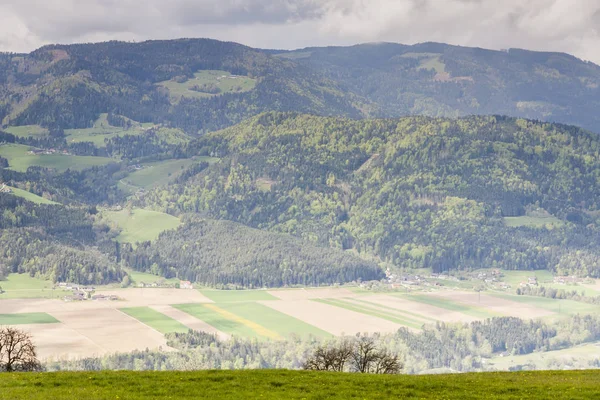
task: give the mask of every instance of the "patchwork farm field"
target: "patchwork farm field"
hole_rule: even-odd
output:
[[[37,291],[41,295],[52,291],[44,280],[12,274],[8,281],[0,283],[9,289],[3,296],[8,299],[0,301],[0,324],[16,325],[31,332],[43,359],[72,358],[143,349],[168,348],[163,334],[171,332],[184,332],[191,329],[213,333],[223,340],[233,336],[252,338],[259,340],[280,340],[294,336],[323,338],[360,333],[393,332],[403,327],[416,332],[425,325],[437,322],[470,322],[497,316],[514,316],[524,318],[557,318],[576,313],[594,313],[599,311],[597,306],[574,302],[493,292],[478,293],[461,290],[424,291],[409,293],[388,292],[382,293],[346,288],[320,288],[261,290],[239,290],[140,288],[99,288],[96,293],[118,296],[119,301],[100,301],[66,302],[55,299],[14,298],[23,290],[29,297]],[[150,274],[132,273],[133,280],[152,282],[161,278]]]

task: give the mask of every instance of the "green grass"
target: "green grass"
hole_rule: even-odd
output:
[[[449,310],[458,312],[478,318],[490,318],[500,315],[482,308],[474,307],[447,299],[424,295],[403,295],[406,299],[430,305]]]
[[[238,302],[269,300],[279,300],[264,290],[199,290],[202,294],[217,303]]]
[[[26,274],[17,274],[13,273],[8,275],[6,280],[0,280],[0,287],[3,289],[4,293],[0,294],[0,299],[31,298],[60,298],[72,292],[55,289],[57,290],[53,290],[54,285],[51,281],[34,278]]]
[[[293,334],[304,337],[311,336],[322,338],[330,338],[331,334],[300,320],[275,310],[259,303],[250,302],[244,303],[236,303],[216,304],[220,307],[241,317],[254,322],[265,328],[275,332],[284,337],[288,337]]]
[[[11,194],[15,195],[16,196],[24,198],[26,200],[39,204],[60,204],[53,201],[49,200],[37,195],[27,191],[17,188],[11,187]]]
[[[600,306],[569,300],[564,300],[533,296],[513,295],[502,293],[486,293],[488,294],[497,297],[525,304],[562,314],[575,314],[579,313],[583,314],[598,313],[600,312]]]
[[[60,154],[38,155],[29,154],[29,146],[14,144],[6,144],[0,146],[0,155],[8,160],[10,169],[21,172],[25,172],[29,166],[37,166],[55,169],[62,172],[68,169],[81,170],[97,166],[105,165],[113,161],[109,158],[102,157],[82,156],[64,155]]]
[[[38,125],[27,125],[25,126],[15,126],[7,127],[4,131],[18,137],[28,137],[45,136],[49,133],[47,129],[42,127]]]
[[[549,282],[553,282],[553,274],[549,271],[545,270],[529,271],[518,271],[502,270],[503,277],[501,279],[515,288],[522,282],[527,282],[528,278],[533,276],[537,277],[538,283]]]
[[[66,139],[68,143],[87,142],[91,142],[97,147],[104,147],[104,140],[126,135],[138,135],[143,134],[145,130],[154,126],[152,123],[146,124],[141,124],[132,120],[132,125],[128,130],[120,127],[111,126],[108,122],[106,113],[102,113],[91,128],[75,129],[69,129],[65,130]]]
[[[205,70],[194,73],[194,78],[190,79],[185,82],[181,83],[171,80],[158,83],[158,85],[162,86],[168,89],[171,97],[175,102],[179,101],[182,97],[191,98],[204,98],[226,93],[240,93],[252,90],[256,86],[257,80],[244,76],[233,77],[229,72],[217,70]],[[201,86],[207,84],[213,85],[221,91],[215,94],[195,91],[189,89],[197,85]]]
[[[558,226],[563,224],[563,222],[557,218],[552,216],[543,217],[525,216],[521,216],[517,217],[503,217],[506,226],[511,227],[527,227],[540,228]]]
[[[221,314],[207,307],[203,304],[181,304],[172,306],[191,315],[203,321],[221,331],[235,336],[257,338],[262,336],[256,332],[256,331],[239,321],[237,321],[226,318]]]
[[[134,283],[138,283],[142,282],[147,283],[152,283],[164,279],[165,282],[171,284],[179,283],[181,281],[176,278],[171,278],[167,279],[160,276],[149,273],[140,272],[138,271],[134,271],[130,270],[128,273],[131,279]]]
[[[399,316],[395,312],[394,314],[369,306],[356,304],[347,302],[340,299],[313,299],[313,301],[345,309],[367,315],[387,320],[398,324],[417,329],[421,328],[424,322],[413,319],[403,316]]]
[[[168,316],[148,307],[133,307],[129,308],[122,308],[119,310],[164,334],[174,332],[184,333],[188,331],[188,327]]]
[[[174,179],[183,171],[192,164],[204,161],[211,163],[218,161],[218,159],[210,157],[198,157],[191,159],[187,159],[169,160],[142,164],[143,169],[133,172],[121,181],[124,188],[130,187],[129,191],[133,191],[139,189],[149,189],[167,184]]]
[[[0,326],[5,325],[15,325],[36,324],[41,324],[56,323],[60,322],[50,315],[45,313],[18,313],[16,314],[0,314]]]
[[[376,375],[279,370],[211,371],[138,372],[122,371],[0,374],[0,399],[22,400],[59,399],[65,400],[98,399],[228,399],[321,399],[413,399],[486,400],[511,399],[534,400],[544,399],[563,400],[580,400],[597,399],[600,395],[598,383],[600,373],[594,370],[572,371],[544,371],[509,373],[475,373],[448,375]]]
[[[155,240],[159,235],[163,231],[177,228],[181,223],[179,219],[171,215],[159,212],[141,209],[134,209],[131,213],[126,209],[119,211],[106,211],[102,213],[108,220],[116,224],[122,230],[120,234],[116,239],[121,242],[132,243]]]

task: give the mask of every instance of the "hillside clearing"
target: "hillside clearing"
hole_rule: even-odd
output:
[[[25,199],[26,200],[39,204],[57,205],[58,203],[42,197],[30,192],[14,187],[10,187],[11,191],[10,193],[14,195]]]
[[[89,156],[79,156],[60,154],[45,154],[37,155],[29,153],[30,146],[14,144],[0,145],[0,155],[8,160],[10,169],[20,172],[25,172],[31,166],[37,166],[54,169],[60,172],[66,171],[68,169],[81,170],[97,166],[102,166],[114,161],[110,158]]]
[[[155,240],[159,235],[163,231],[177,228],[181,223],[178,218],[164,213],[141,209],[134,209],[132,210],[124,209],[120,211],[106,211],[104,214],[108,220],[116,224],[122,230],[120,234],[116,239],[117,241],[135,244],[135,243]]]

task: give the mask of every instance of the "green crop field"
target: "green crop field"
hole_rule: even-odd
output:
[[[240,93],[252,90],[256,86],[257,80],[244,76],[235,76],[226,71],[214,70],[205,70],[195,73],[193,78],[181,83],[174,80],[164,81],[157,84],[167,88],[173,101],[178,102],[182,97],[191,98],[204,98],[226,93]],[[195,86],[202,87],[206,87],[210,86],[214,92],[192,90]]]
[[[266,291],[262,290],[199,290],[203,295],[217,303],[236,302],[256,301],[267,300],[277,300],[277,298],[273,296]]]
[[[121,371],[0,374],[0,399],[22,400],[57,399],[69,400],[96,399],[274,399],[422,399],[477,400],[519,399],[528,400],[550,399],[557,400],[584,400],[600,398],[599,372],[594,370],[497,373],[477,373],[446,375],[376,375],[277,370],[218,371],[202,371],[137,372]]]
[[[12,273],[7,276],[5,280],[0,280],[0,288],[2,288],[2,292],[0,295],[0,299],[31,298],[60,298],[71,292],[57,289],[53,289],[54,284],[50,281],[32,277],[27,274],[20,274]]]
[[[326,338],[331,337],[331,334],[300,320],[282,313],[262,304],[253,302],[247,302],[245,303],[236,303],[216,304],[221,308],[238,316],[255,323],[269,330],[277,333],[282,337],[288,337],[293,334],[306,337],[310,335],[321,338]]]
[[[143,169],[131,173],[120,182],[123,189],[130,192],[140,189],[149,189],[166,184],[177,177],[177,175],[193,164],[205,161],[211,163],[218,161],[218,158],[206,157],[196,157],[192,159],[185,159],[169,160],[142,164]]]
[[[133,307],[129,308],[122,308],[119,310],[160,332],[164,334],[174,332],[178,332],[182,333],[187,332],[189,328],[170,317],[148,307]]]
[[[339,299],[314,299],[314,301],[346,309],[348,310],[383,319],[405,326],[419,329],[425,322],[402,315],[390,312],[386,310],[372,306],[366,305],[361,305],[349,302]]]
[[[172,306],[209,324],[221,331],[235,336],[265,339],[281,339],[294,334],[302,336],[313,336],[322,338],[331,337],[329,333],[288,315],[272,309],[262,304],[250,301],[252,302],[234,302],[202,304],[181,304]]]
[[[483,308],[475,307],[460,303],[444,298],[438,298],[433,296],[421,295],[399,295],[413,301],[420,302],[426,304],[449,310],[458,312],[478,318],[489,318],[499,316],[495,313],[487,310]]]
[[[68,169],[82,170],[90,167],[105,165],[113,161],[112,159],[103,157],[64,155],[62,154],[45,154],[39,155],[29,154],[29,146],[14,144],[6,144],[0,146],[0,155],[8,160],[10,169],[21,172],[25,172],[29,166],[37,166],[55,169],[59,171],[64,171]]]
[[[134,243],[155,240],[159,235],[163,231],[177,228],[181,223],[179,219],[171,215],[159,212],[141,209],[135,209],[131,211],[126,209],[119,211],[106,211],[102,213],[108,220],[116,224],[122,230],[117,240],[121,242]]]
[[[41,324],[56,323],[60,322],[50,315],[45,313],[18,313],[16,314],[0,314],[0,326],[5,325],[13,325],[36,324]]]
[[[172,306],[191,315],[203,321],[221,331],[230,334],[241,337],[262,337],[263,333],[268,335],[273,333],[269,331],[262,332],[258,327],[254,326],[247,321],[241,318],[237,318],[219,307],[213,305],[199,304],[181,304]]]
[[[523,296],[500,293],[495,293],[491,292],[490,295],[509,300],[537,307],[561,314],[575,314],[579,313],[583,314],[598,313],[600,312],[600,307],[596,305],[570,300],[563,300],[532,296]]]
[[[16,196],[24,198],[26,200],[39,204],[60,204],[53,201],[44,198],[30,192],[17,188],[11,187],[11,194],[15,195]]]
[[[47,129],[42,127],[38,125],[27,125],[23,126],[13,126],[5,128],[4,131],[13,135],[20,137],[29,137],[44,136],[49,133]]]

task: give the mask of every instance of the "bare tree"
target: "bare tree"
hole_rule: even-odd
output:
[[[0,369],[7,372],[24,371],[38,371],[42,369],[41,365],[37,358],[36,350],[29,334],[15,328],[8,327],[4,328],[0,328]]]
[[[374,364],[374,368],[373,372],[377,374],[396,374],[400,373],[403,368],[403,366],[399,359],[398,355],[389,353],[387,350],[380,350],[377,355],[377,358]]]
[[[375,338],[367,336],[357,336],[357,338],[351,339],[347,338],[337,345],[323,346],[319,346],[312,355],[306,361],[303,367],[308,370],[323,371],[335,371],[339,372],[348,371],[363,373],[388,374],[395,374],[400,373],[403,367],[399,359],[398,355],[393,354],[384,349],[378,349]]]
[[[362,373],[367,373],[371,372],[372,367],[378,358],[378,353],[375,341],[372,337],[364,336],[360,336],[357,340],[352,356],[352,367],[354,371]]]
[[[320,371],[334,371],[341,372],[345,370],[346,364],[350,359],[353,352],[353,345],[347,340],[345,340],[337,346],[319,346],[311,357],[308,358],[304,364],[304,369]]]

